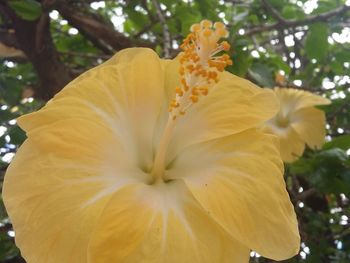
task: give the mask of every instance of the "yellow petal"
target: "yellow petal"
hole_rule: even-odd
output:
[[[18,123],[27,132],[63,119],[72,118],[88,119],[99,124],[113,128],[120,136],[122,141],[126,144],[142,167],[150,167],[152,162],[154,129],[164,100],[164,75],[162,66],[156,53],[150,49],[138,48],[133,48],[121,51],[107,62],[83,74],[72,82],[59,93],[40,111],[19,118]]]
[[[300,240],[296,218],[293,206],[290,202],[283,177],[283,165],[279,157],[278,142],[275,136],[266,135],[260,132],[250,130],[238,134],[192,146],[184,150],[172,164],[167,175],[169,179],[182,177],[194,196],[203,207],[231,235],[246,246],[266,257],[278,260],[289,258],[295,255],[299,249]]]
[[[152,52],[146,50],[139,54],[142,58],[130,58],[130,63],[101,67],[90,71],[73,82],[59,94],[40,111],[20,118],[19,124],[27,130],[28,139],[18,151],[7,172],[4,183],[3,196],[6,207],[14,226],[17,244],[27,261],[36,263],[87,262],[87,251],[91,233],[101,212],[111,195],[126,185],[137,182],[146,182],[151,177],[139,169],[138,157],[142,157],[139,143],[133,148],[133,140],[128,140],[131,133],[144,131],[147,138],[147,144],[152,145],[153,127],[148,125],[156,120],[160,106],[162,82],[160,63]],[[130,78],[130,71],[136,74],[143,66],[147,67],[139,75],[141,80],[119,80],[120,76]],[[148,89],[148,95],[140,98],[139,95],[146,92],[134,88],[134,84],[139,86],[142,79],[144,88]],[[148,116],[137,115],[140,110]],[[134,158],[132,151],[140,153]],[[151,160],[153,155],[146,155]],[[126,96],[124,92],[131,93]]]
[[[303,108],[294,113],[291,118],[291,125],[298,134],[302,140],[303,140],[307,143],[309,147],[314,149],[319,148],[323,145],[325,138],[325,132],[326,134],[325,127],[326,121],[324,112],[318,109],[312,108]]]
[[[301,137],[299,135],[292,127],[281,128],[271,125],[266,125],[263,130],[268,133],[272,134],[277,135],[280,141],[280,153],[283,161],[288,163],[294,161],[300,157],[303,153],[305,148],[305,144]]]
[[[78,143],[68,142],[57,148],[52,150],[29,139],[22,146],[9,167],[4,181],[3,194],[4,201],[16,233],[16,243],[27,262],[46,263],[57,263],[66,262],[83,263],[87,262],[87,250],[91,232],[95,226],[99,215],[112,193],[126,185],[140,180],[134,176],[137,171],[124,173],[118,164],[113,164],[113,160],[107,161],[100,157],[103,151],[91,144],[91,151],[88,146],[79,147]],[[53,146],[56,141],[43,137],[44,140]],[[89,155],[96,150],[95,156]],[[95,131],[90,129],[91,135]],[[80,152],[81,158],[77,157]]]
[[[229,237],[226,232],[218,226],[196,202],[181,181],[175,181],[168,184],[152,185],[133,185],[125,188],[114,195],[104,210],[90,240],[89,249],[89,262],[99,263],[112,262],[135,263],[164,263],[176,263],[180,262],[189,263],[212,263],[216,262],[239,263],[249,262],[249,249]]]
[[[330,104],[330,100],[326,98],[314,94],[306,91],[289,88],[275,88],[275,91],[276,95],[280,101],[281,105],[281,109],[285,111],[295,111],[302,108],[310,107],[318,105],[325,105]]]
[[[237,133],[259,125],[268,119],[272,118],[276,113],[279,107],[278,101],[271,90],[261,89],[250,82],[226,72],[220,76],[220,80],[214,87],[210,88],[208,96],[201,97],[199,101],[193,105],[187,110],[185,115],[179,117],[175,128],[170,146],[169,155],[169,159],[173,158],[180,151],[188,145]],[[175,68],[177,62],[175,61],[166,66],[172,69]],[[166,88],[175,89],[170,82],[166,82]],[[167,93],[173,94],[171,91]]]

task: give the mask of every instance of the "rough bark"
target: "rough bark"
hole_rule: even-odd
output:
[[[12,9],[7,6],[5,2],[0,4],[0,9],[7,18],[11,20],[16,40],[16,45],[24,52],[28,59],[33,65],[38,75],[40,82],[40,84],[36,91],[36,96],[42,99],[47,100],[54,96],[61,89],[72,79],[73,75],[68,68],[60,61],[58,53],[51,38],[50,29],[50,20],[48,14],[44,12],[36,21],[30,21],[24,20],[17,16]]]

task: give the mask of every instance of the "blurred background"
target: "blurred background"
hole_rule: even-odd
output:
[[[350,192],[350,1],[340,0],[186,0],[131,0],[127,1],[59,0],[0,0],[0,182],[16,151],[25,138],[25,134],[16,124],[16,117],[40,108],[72,79],[88,69],[105,61],[120,49],[137,46],[150,47],[157,51],[160,56],[171,58],[179,54],[179,45],[188,32],[191,25],[205,18],[215,21],[223,21],[229,28],[230,33],[229,42],[232,46],[230,53],[234,63],[228,70],[252,81],[262,87],[293,87],[322,95],[332,100],[332,104],[322,108],[327,114],[327,142],[320,151],[306,150],[302,158],[286,167],[285,177],[292,202],[297,213],[302,241],[299,255],[285,262],[350,262],[350,206],[349,202]],[[9,263],[24,262],[14,244],[14,233],[1,201],[0,208],[0,262]],[[272,262],[255,253],[251,251],[251,262]]]

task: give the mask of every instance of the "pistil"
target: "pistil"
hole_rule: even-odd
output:
[[[177,119],[187,111],[193,104],[197,103],[202,96],[207,96],[211,89],[219,80],[219,76],[220,72],[224,71],[225,67],[232,64],[230,57],[226,54],[218,55],[220,52],[229,50],[230,46],[226,41],[219,42],[222,37],[227,37],[228,33],[223,23],[218,22],[213,25],[212,21],[204,20],[201,23],[192,25],[190,34],[185,38],[181,47],[183,51],[180,55],[180,65],[179,72],[181,85],[175,88],[175,98],[170,102],[169,109],[169,117],[157,150],[152,171],[153,183],[163,180],[166,165],[165,160],[168,148]]]
[[[161,138],[156,154],[152,171],[153,181],[153,183],[157,183],[164,179],[163,178],[165,170],[165,160],[166,154],[175,125],[177,119],[173,119],[170,115],[167,122],[167,123]]]

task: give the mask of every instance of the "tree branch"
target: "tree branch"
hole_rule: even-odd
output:
[[[267,0],[261,0],[264,6],[264,7],[269,14],[270,12],[271,16],[272,16],[278,21],[283,24],[285,21],[285,20],[278,12],[278,11],[273,8]]]
[[[303,192],[302,192],[296,196],[296,199],[299,200],[303,200],[310,196],[315,194],[316,192],[317,191],[313,188],[309,188],[311,189],[308,189]]]
[[[288,28],[300,26],[320,22],[325,22],[332,18],[343,14],[350,10],[350,6],[348,6],[344,5],[331,11],[323,13],[318,15],[310,16],[307,18],[302,20],[298,20],[294,19],[290,20],[285,19],[281,16],[278,14],[279,19],[276,23],[264,26],[258,26],[247,31],[246,30],[245,36],[251,36],[255,34],[258,34],[263,32],[275,30],[279,28]],[[276,12],[272,13],[277,20]],[[264,0],[261,1],[265,2]]]
[[[149,47],[153,47],[155,45],[146,41],[133,40],[125,36],[121,33],[117,31],[109,25],[98,19],[91,14],[78,12],[73,6],[68,4],[63,1],[58,1],[55,6],[63,18],[67,20],[69,24],[76,28],[92,42],[99,48],[103,47],[104,51],[110,51],[107,53],[114,53],[114,52],[125,48],[137,46]]]
[[[54,96],[61,89],[72,79],[73,75],[68,67],[65,66],[61,61],[53,43],[50,31],[50,20],[48,14],[44,12],[36,21],[30,21],[24,20],[17,16],[13,10],[8,6],[6,2],[0,2],[0,10],[12,23],[18,47],[24,52],[28,59],[33,65],[38,75],[40,81],[40,85],[36,91],[36,96],[42,99],[47,100]]]
[[[60,55],[67,56],[74,56],[87,58],[94,59],[98,59],[107,60],[111,58],[111,55],[97,54],[83,52],[65,51],[63,52],[59,52]]]
[[[152,0],[154,6],[156,10],[158,18],[161,24],[163,33],[163,49],[165,59],[170,57],[171,42],[171,39],[168,26],[167,24],[164,16],[159,3],[157,0]]]

